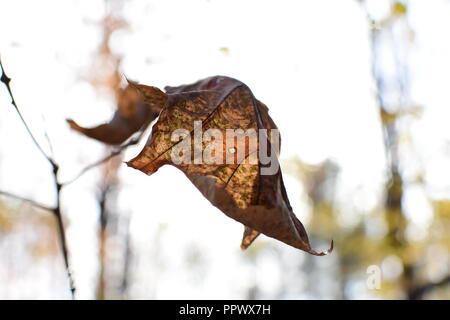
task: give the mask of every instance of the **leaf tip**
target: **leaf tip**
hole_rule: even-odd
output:
[[[252,241],[245,241],[243,240],[240,245],[240,249],[244,251],[253,243],[253,239]]]
[[[137,164],[134,158],[133,159],[126,161],[123,162],[127,165],[127,166],[132,168],[135,169],[140,170],[142,171],[138,165]]]
[[[310,254],[318,256],[324,256],[329,254],[333,251],[334,247],[334,240],[332,240],[330,246],[331,247],[327,250],[320,252],[319,252],[312,250],[308,251]]]
[[[124,161],[125,164],[129,167],[135,168],[134,167],[132,164],[132,161],[130,160],[128,161]]]
[[[124,74],[124,77],[127,82],[130,86],[135,87],[138,85],[138,82],[131,80],[126,76]]]
[[[69,125],[71,129],[79,131],[83,130],[82,129],[74,120],[70,119],[66,119],[66,121]]]
[[[330,248],[324,252],[327,254],[328,254],[332,252],[334,248],[334,241],[332,238],[330,246]]]
[[[245,227],[245,228],[243,236],[240,247],[242,251],[243,250],[246,250],[254,241],[260,234],[260,232],[246,226]]]

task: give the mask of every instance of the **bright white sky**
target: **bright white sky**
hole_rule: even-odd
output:
[[[159,87],[182,84],[218,74],[234,77],[248,84],[257,98],[266,103],[282,134],[282,160],[297,156],[304,161],[316,163],[330,157],[341,166],[338,196],[345,201],[357,195],[357,205],[367,210],[374,208],[383,186],[385,156],[370,70],[370,54],[367,24],[364,13],[355,0],[239,1],[200,0],[192,1],[127,1],[122,13],[130,28],[115,33],[110,47],[123,57],[122,71],[128,78]],[[136,247],[144,247],[138,268],[149,278],[137,280],[134,297],[167,298],[240,298],[255,280],[269,299],[276,290],[286,269],[281,269],[275,256],[262,254],[254,264],[245,263],[245,254],[238,249],[243,227],[228,218],[209,204],[181,173],[166,166],[151,178],[124,165],[120,172],[124,187],[118,199],[120,209],[133,215],[131,229]],[[43,127],[47,128],[57,159],[61,163],[63,180],[71,178],[83,166],[101,157],[104,151],[100,144],[70,131],[63,119],[72,117],[85,126],[97,124],[110,118],[113,108],[112,100],[98,94],[85,79],[89,75],[92,56],[101,41],[100,21],[105,13],[103,1],[15,1],[3,1],[0,13],[0,51],[18,103],[37,137],[45,144]],[[450,42],[446,41],[450,27],[450,3],[443,0],[419,1],[410,1],[410,19],[416,38],[411,57],[413,99],[417,104],[425,106],[423,117],[413,123],[413,151],[425,167],[427,191],[436,196],[448,194],[450,177],[450,130],[448,126],[450,93],[447,87],[450,82]],[[49,168],[31,142],[13,110],[3,86],[0,92],[0,188],[50,204],[53,198]],[[68,237],[80,298],[91,298],[97,267],[96,255],[97,245],[95,225],[98,213],[94,195],[98,171],[94,170],[67,189],[64,195],[64,212],[69,220]],[[298,182],[288,175],[285,182],[293,207],[300,219],[309,220]],[[202,253],[201,282],[186,267],[186,253],[191,246]],[[422,209],[413,216],[426,222],[429,212],[426,201],[413,202],[425,194],[423,189],[411,190],[409,206],[413,212],[417,205]],[[274,240],[258,239],[272,242],[295,261],[301,261],[303,254]],[[385,1],[371,1],[371,10],[382,16]],[[289,293],[284,297],[307,298],[298,283],[299,290]],[[136,155],[139,147],[126,151],[126,160]],[[321,260],[325,266],[333,257],[326,257]],[[328,239],[316,245],[325,247]]]

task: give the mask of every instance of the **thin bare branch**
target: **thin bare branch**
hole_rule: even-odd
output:
[[[6,74],[1,58],[0,59],[0,67],[2,71],[2,75],[0,79],[1,82],[4,83],[10,96],[12,105],[13,105],[19,117],[35,145],[42,155],[49,161],[52,166],[54,163],[53,159],[46,153],[36,139],[28,125],[25,120],[20,110],[17,105],[13,94],[11,90],[10,85],[11,78],[9,78]]]
[[[13,194],[12,193],[0,190],[0,195],[2,195],[22,201],[28,203],[37,208],[47,211],[53,212],[55,208],[50,207],[39,203],[33,200],[20,196]]]
[[[45,128],[45,118],[43,114],[42,117],[44,124],[44,136],[46,140],[49,147],[50,155],[51,158],[54,159],[54,154],[53,145],[49,136],[48,132]]]
[[[77,174],[71,179],[61,184],[64,186],[66,186],[76,181],[77,180],[86,173],[92,169],[106,162],[116,156],[121,154],[124,150],[130,146],[135,145],[139,142],[144,132],[140,132],[139,135],[134,138],[131,139],[126,143],[120,146],[115,150],[105,157],[96,161],[95,162],[90,164],[85,167]]]
[[[69,282],[70,290],[72,299],[75,299],[75,288],[70,265],[66,237],[61,210],[61,195],[62,185],[58,179],[59,166],[58,165],[51,156],[46,153],[36,139],[18,108],[9,84],[11,80],[6,74],[1,59],[0,60],[0,67],[2,71],[2,75],[0,81],[4,83],[11,98],[12,105],[13,105],[23,124],[35,145],[41,153],[50,164],[52,168],[52,171],[56,194],[56,201],[57,203],[55,208],[51,208],[51,211],[55,216],[57,223],[57,229],[61,246],[61,249],[64,261],[66,271]],[[51,152],[53,152],[51,142],[46,133],[46,138],[49,143]],[[29,199],[21,199],[25,201]]]
[[[74,299],[76,290],[69,261],[69,257],[65,231],[62,214],[61,213],[61,198],[60,193],[61,195],[62,185],[58,181],[58,174],[59,168],[56,164],[53,171],[53,175],[56,188],[57,200],[57,206],[53,212],[55,215],[57,222],[58,232],[63,256],[66,270],[69,282],[69,285],[72,299]]]

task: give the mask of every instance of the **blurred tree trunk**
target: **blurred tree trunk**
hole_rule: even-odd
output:
[[[117,254],[117,243],[129,242],[127,231],[125,236],[119,226],[123,222],[116,208],[116,199],[120,184],[118,173],[122,160],[122,154],[110,159],[102,169],[102,175],[99,185],[99,194],[98,198],[99,208],[99,271],[96,298],[102,300],[110,298],[116,298],[123,295],[112,288],[118,288],[123,279],[119,265],[122,261]],[[91,69],[95,71],[90,76],[90,83],[100,92],[107,91],[114,97],[115,109],[124,108],[121,103],[128,107],[127,102],[123,102],[121,86],[122,76],[120,70],[120,58],[110,47],[110,40],[113,33],[126,27],[127,23],[122,17],[121,13],[123,9],[124,1],[120,0],[105,1],[105,15],[100,25],[103,35],[99,48],[93,60]],[[129,228],[127,218],[125,229]],[[123,253],[125,257],[131,255]]]
[[[387,243],[401,260],[403,265],[403,271],[400,277],[398,285],[403,290],[405,297],[411,298],[410,293],[415,284],[415,265],[405,256],[408,248],[408,240],[406,236],[407,221],[402,204],[402,200],[404,196],[405,182],[403,177],[399,150],[400,136],[409,134],[405,128],[400,133],[400,124],[404,116],[410,113],[413,108],[408,92],[408,68],[407,57],[411,31],[407,22],[407,7],[399,2],[392,2],[391,12],[389,16],[380,21],[376,21],[371,18],[370,12],[367,12],[370,28],[370,35],[372,55],[372,71],[376,86],[376,93],[382,127],[383,127],[384,139],[387,157],[387,167],[389,179],[386,183],[385,206],[385,219],[388,228],[387,237]],[[395,67],[392,71],[392,63]]]
[[[112,223],[117,222],[117,218],[114,214],[113,209],[116,205],[112,202],[119,186],[119,181],[117,175],[118,170],[121,163],[121,157],[115,157],[110,160],[103,170],[103,174],[99,189],[100,189],[99,202],[99,251],[99,272],[96,296],[98,300],[103,300],[108,298],[107,289],[107,278],[108,276],[107,269],[109,258],[107,254],[108,252],[108,240],[110,236],[109,232],[118,229],[113,227]]]

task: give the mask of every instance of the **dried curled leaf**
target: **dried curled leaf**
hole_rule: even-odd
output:
[[[203,143],[200,150],[195,151],[195,121],[200,122],[203,130],[216,129],[223,133],[228,129],[256,130],[263,129],[277,129],[268,112],[267,107],[256,99],[246,84],[231,78],[218,76],[205,79],[192,84],[175,87],[166,87],[167,98],[166,103],[152,129],[151,135],[146,145],[139,155],[126,163],[132,167],[150,175],[167,163],[180,169],[210,202],[228,216],[240,222],[246,226],[241,247],[246,249],[255,239],[261,233],[314,255],[324,255],[331,251],[333,246],[326,252],[319,252],[312,250],[305,228],[294,214],[286,194],[281,172],[279,168],[272,174],[261,174],[261,169],[266,166],[262,164],[260,154],[261,141],[270,146],[273,140],[270,131],[263,142],[260,137],[255,149],[245,145],[244,158],[234,163],[216,163],[208,164],[204,162],[196,163],[196,154],[205,152],[208,145]],[[172,150],[178,145],[186,142],[194,148],[194,152],[190,156],[192,161],[188,163],[174,162]],[[133,84],[147,100],[158,99],[159,92],[156,88]],[[190,134],[178,141],[172,141],[172,133],[181,128],[194,135]],[[224,156],[231,147],[224,142],[222,147]],[[245,160],[251,156],[257,156],[256,164]],[[232,148],[238,154],[242,145],[234,144]]]
[[[241,249],[245,250],[246,249],[252,244],[255,239],[259,236],[260,232],[245,226],[243,237],[241,244]]]
[[[80,126],[74,121],[70,119],[67,120],[71,128],[89,137],[100,141],[107,144],[116,145],[121,144],[136,132],[147,126],[158,116],[159,112],[165,104],[166,94],[156,88],[152,92],[152,99],[142,99],[136,90],[134,84],[131,84],[124,89],[120,89],[117,95],[118,107],[112,119],[109,123],[104,124],[91,128],[85,128]]]

